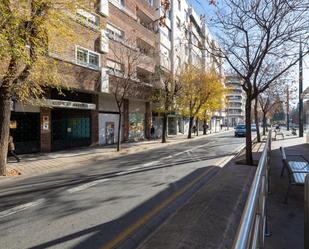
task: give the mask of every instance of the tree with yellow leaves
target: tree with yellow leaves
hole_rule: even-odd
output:
[[[48,55],[55,50],[65,47],[69,42],[74,40],[76,30],[72,30],[70,23],[72,22],[72,14],[75,15],[77,10],[81,5],[85,6],[93,6],[94,2],[82,0],[22,0],[18,1],[14,0],[1,0],[0,5],[0,57],[1,61],[0,68],[0,175],[6,174],[6,162],[9,134],[10,111],[12,100],[23,102],[35,101],[41,99],[44,95],[44,91],[51,86],[56,87],[60,85],[60,78],[57,72],[57,60],[53,59]]]
[[[185,116],[189,116],[189,127],[188,138],[192,138],[192,129],[194,118],[199,117],[207,113],[207,109],[212,110],[220,106],[221,100],[222,102],[224,92],[224,88],[221,82],[220,77],[214,68],[210,68],[210,69],[206,71],[201,67],[197,67],[190,65],[181,71],[179,78],[181,85],[181,90],[179,95],[177,99],[177,105],[181,113]]]

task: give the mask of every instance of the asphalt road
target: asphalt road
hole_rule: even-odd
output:
[[[0,183],[0,248],[10,249],[17,248],[99,248],[112,239],[124,229],[129,227],[134,222],[175,192],[193,180],[203,172],[215,167],[227,157],[234,154],[237,148],[244,144],[244,138],[234,138],[232,132],[218,134],[200,139],[194,139],[178,144],[162,148],[150,150],[113,159],[106,160],[91,164],[86,167],[77,167],[72,169],[40,176]]]

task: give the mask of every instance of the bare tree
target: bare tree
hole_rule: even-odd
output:
[[[262,117],[263,131],[263,135],[267,134],[266,133],[267,127],[267,118],[271,113],[275,113],[278,108],[281,104],[281,103],[278,97],[278,92],[272,90],[272,89],[268,89],[265,91],[257,98],[262,112]]]
[[[136,39],[133,37],[124,40],[120,42],[115,42],[111,43],[111,59],[114,60],[109,62],[110,74],[112,84],[111,85],[111,90],[114,96],[117,106],[119,113],[118,130],[117,147],[117,151],[120,151],[123,131],[122,127],[124,102],[130,97],[135,97],[142,93],[148,86],[142,82],[137,78],[137,66],[142,62],[144,57],[142,49],[136,47]]]
[[[214,18],[210,22],[216,29],[216,36],[220,46],[214,46],[213,42],[209,44],[209,52],[220,58],[224,59],[227,63],[243,80],[243,88],[246,93],[246,103],[245,107],[246,117],[246,163],[251,165],[253,164],[252,151],[251,123],[251,111],[252,101],[282,75],[295,65],[309,51],[304,51],[300,56],[297,48],[300,41],[300,37],[302,37],[302,43],[307,43],[308,39],[309,21],[309,3],[297,0],[250,0],[246,1],[240,0],[223,0],[220,6],[216,4],[216,13]]]

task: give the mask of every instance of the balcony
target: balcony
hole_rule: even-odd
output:
[[[139,81],[148,85],[153,85],[154,78],[152,73],[148,72],[148,71],[138,67],[137,69],[136,76]]]
[[[142,11],[139,9],[137,9],[137,22],[139,23],[147,29],[152,32],[154,32],[155,31],[155,27],[154,22],[151,18]]]

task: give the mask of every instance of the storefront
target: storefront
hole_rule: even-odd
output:
[[[91,143],[91,116],[90,111],[86,110],[70,109],[66,109],[56,108],[51,111],[51,121],[52,119],[51,128],[51,137],[52,149],[53,151],[66,149],[67,148],[86,146],[89,146]]]
[[[117,142],[118,138],[118,130],[119,114],[117,105],[114,96],[107,94],[102,94],[99,98],[99,143],[100,145],[104,145],[113,144]]]
[[[130,100],[129,103],[129,140],[133,140],[136,141],[141,140],[145,138],[145,113],[146,111],[145,102],[141,101],[136,101]]]
[[[17,103],[12,106],[10,132],[14,140],[16,153],[18,154],[33,153],[40,151],[40,108],[35,106],[23,105]]]
[[[94,98],[92,94],[77,92],[67,92],[63,95],[59,95],[57,92],[53,91],[50,99],[46,99],[45,103],[46,107],[41,112],[41,133],[43,137],[43,150],[52,151],[62,150],[77,147],[88,146],[94,142],[95,138],[93,132],[96,132],[97,121],[95,120],[96,114],[96,104],[92,103]]]

